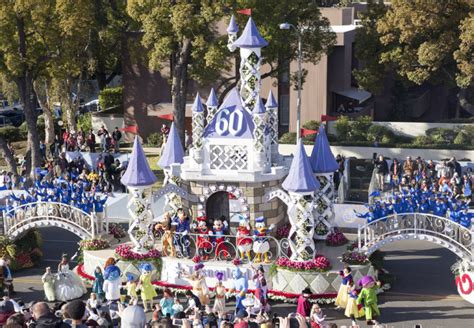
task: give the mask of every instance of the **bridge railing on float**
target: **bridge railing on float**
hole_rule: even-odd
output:
[[[423,239],[426,235],[427,238],[433,237],[433,241],[440,241],[446,243],[445,246],[453,251],[458,255],[462,257],[472,257],[473,237],[473,232],[469,229],[447,218],[427,213],[397,213],[373,221],[358,228],[358,248],[369,253],[385,244],[387,239],[391,241],[401,240],[404,238]],[[424,236],[422,238],[417,237]]]
[[[22,230],[22,227],[32,224],[36,226],[54,226],[56,222],[69,225],[78,230],[85,237],[90,237],[95,238],[97,230],[97,221],[94,214],[90,214],[85,212],[79,208],[70,205],[57,202],[39,202],[29,203],[15,207],[8,211],[4,211],[3,216],[3,227],[5,236],[11,236]],[[107,230],[108,223],[106,219],[105,225]]]
[[[241,258],[241,249],[242,249],[245,260],[249,260],[247,257],[247,250],[250,255],[250,262],[255,263],[273,262],[281,257],[290,258],[291,254],[291,250],[289,240],[285,238],[279,240],[271,236],[265,236],[268,248],[264,245],[258,243],[252,236],[248,237],[251,242],[246,247],[242,242],[242,238],[234,235],[222,235],[218,236],[205,234],[191,233],[186,234],[173,232],[166,232],[160,231],[155,236],[155,247],[166,256],[175,256],[179,258],[191,258],[195,256],[199,256],[206,260],[217,260],[222,261],[227,260],[231,260],[237,257]],[[266,258],[262,253],[259,260],[254,249],[255,245],[260,245],[262,250],[268,250]],[[217,237],[221,241],[216,241]]]

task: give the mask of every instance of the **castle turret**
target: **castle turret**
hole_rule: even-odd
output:
[[[239,30],[235,19],[234,15],[232,15],[227,29],[228,37],[228,46],[227,44],[228,49],[232,52],[235,51],[236,47],[235,48],[234,43],[237,39],[237,34]]]
[[[206,120],[208,125],[211,121],[212,121],[218,108],[218,101],[214,88],[211,88],[208,98],[206,102],[207,111],[207,115]]]
[[[270,89],[268,96],[265,106],[267,110],[267,125],[269,130],[269,134],[271,146],[271,151],[272,161],[278,158],[278,154],[278,104],[271,90]]]
[[[201,99],[198,92],[197,94],[194,103],[192,107],[192,138],[193,152],[193,156],[197,163],[202,163],[202,149],[203,145],[202,140],[205,124],[204,110]]]
[[[269,150],[267,150],[267,142],[266,138],[267,130],[267,122],[266,109],[262,101],[259,97],[252,113],[254,125],[254,129],[253,150],[255,154],[256,158],[256,163],[258,169],[262,169],[262,171],[265,171],[265,166],[266,159],[265,152]]]

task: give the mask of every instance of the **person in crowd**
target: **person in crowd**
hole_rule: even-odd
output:
[[[408,156],[403,164],[403,168],[404,176],[411,180],[411,179],[413,176],[414,172],[416,169],[416,163],[412,160],[411,156]]]
[[[399,184],[402,173],[402,168],[398,159],[394,158],[392,163],[390,167],[390,178],[391,184],[393,187],[397,187]]]
[[[82,323],[85,318],[86,310],[86,304],[81,300],[74,300],[69,302],[66,306],[66,310],[70,317],[72,322],[71,327],[83,328],[87,328],[88,326]]]
[[[112,139],[114,147],[114,151],[115,153],[119,153],[120,151],[120,143],[122,136],[122,134],[117,126],[114,130],[112,133]]]
[[[99,138],[102,151],[103,152],[107,152],[107,138],[109,138],[109,133],[107,129],[106,129],[104,125],[103,124],[99,130],[98,129],[97,135]]]
[[[383,155],[379,155],[377,159],[374,160],[375,171],[377,184],[380,190],[382,191],[384,190],[385,182],[385,178],[388,173],[389,173],[388,164]]]
[[[28,327],[37,328],[47,328],[51,327],[58,328],[70,328],[71,326],[63,321],[52,312],[47,303],[43,302],[39,302],[34,304],[32,308],[32,321]]]

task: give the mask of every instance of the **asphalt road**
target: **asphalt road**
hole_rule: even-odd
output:
[[[405,241],[392,244],[382,250],[386,252],[386,269],[395,275],[396,279],[390,291],[379,296],[379,305],[382,312],[381,322],[394,327],[412,327],[416,324],[420,324],[424,327],[446,327],[455,328],[474,327],[474,306],[462,300],[457,294],[453,277],[450,270],[451,265],[456,261],[456,256],[446,249],[426,242],[414,241]],[[42,229],[44,243],[43,247],[44,259],[40,268],[24,270],[14,274],[17,297],[27,302],[44,298],[40,278],[46,266],[51,266],[55,270],[63,252],[73,255],[77,249],[79,240],[76,236],[66,231],[55,228]],[[335,310],[332,306],[323,307],[328,322],[334,322],[340,325],[350,325],[350,320],[344,317],[343,313]],[[273,305],[273,310],[282,315],[295,311],[296,305],[280,303]],[[360,327],[366,327],[362,322]]]

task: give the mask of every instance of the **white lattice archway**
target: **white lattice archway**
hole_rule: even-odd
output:
[[[223,184],[212,184],[203,188],[203,195],[200,195],[197,207],[198,212],[198,216],[206,216],[206,204],[209,197],[218,192],[226,192],[231,194],[241,203],[241,207],[242,211],[241,214],[247,218],[251,217],[250,216],[250,212],[247,200],[244,196],[242,190],[234,185],[230,184],[229,185]]]

